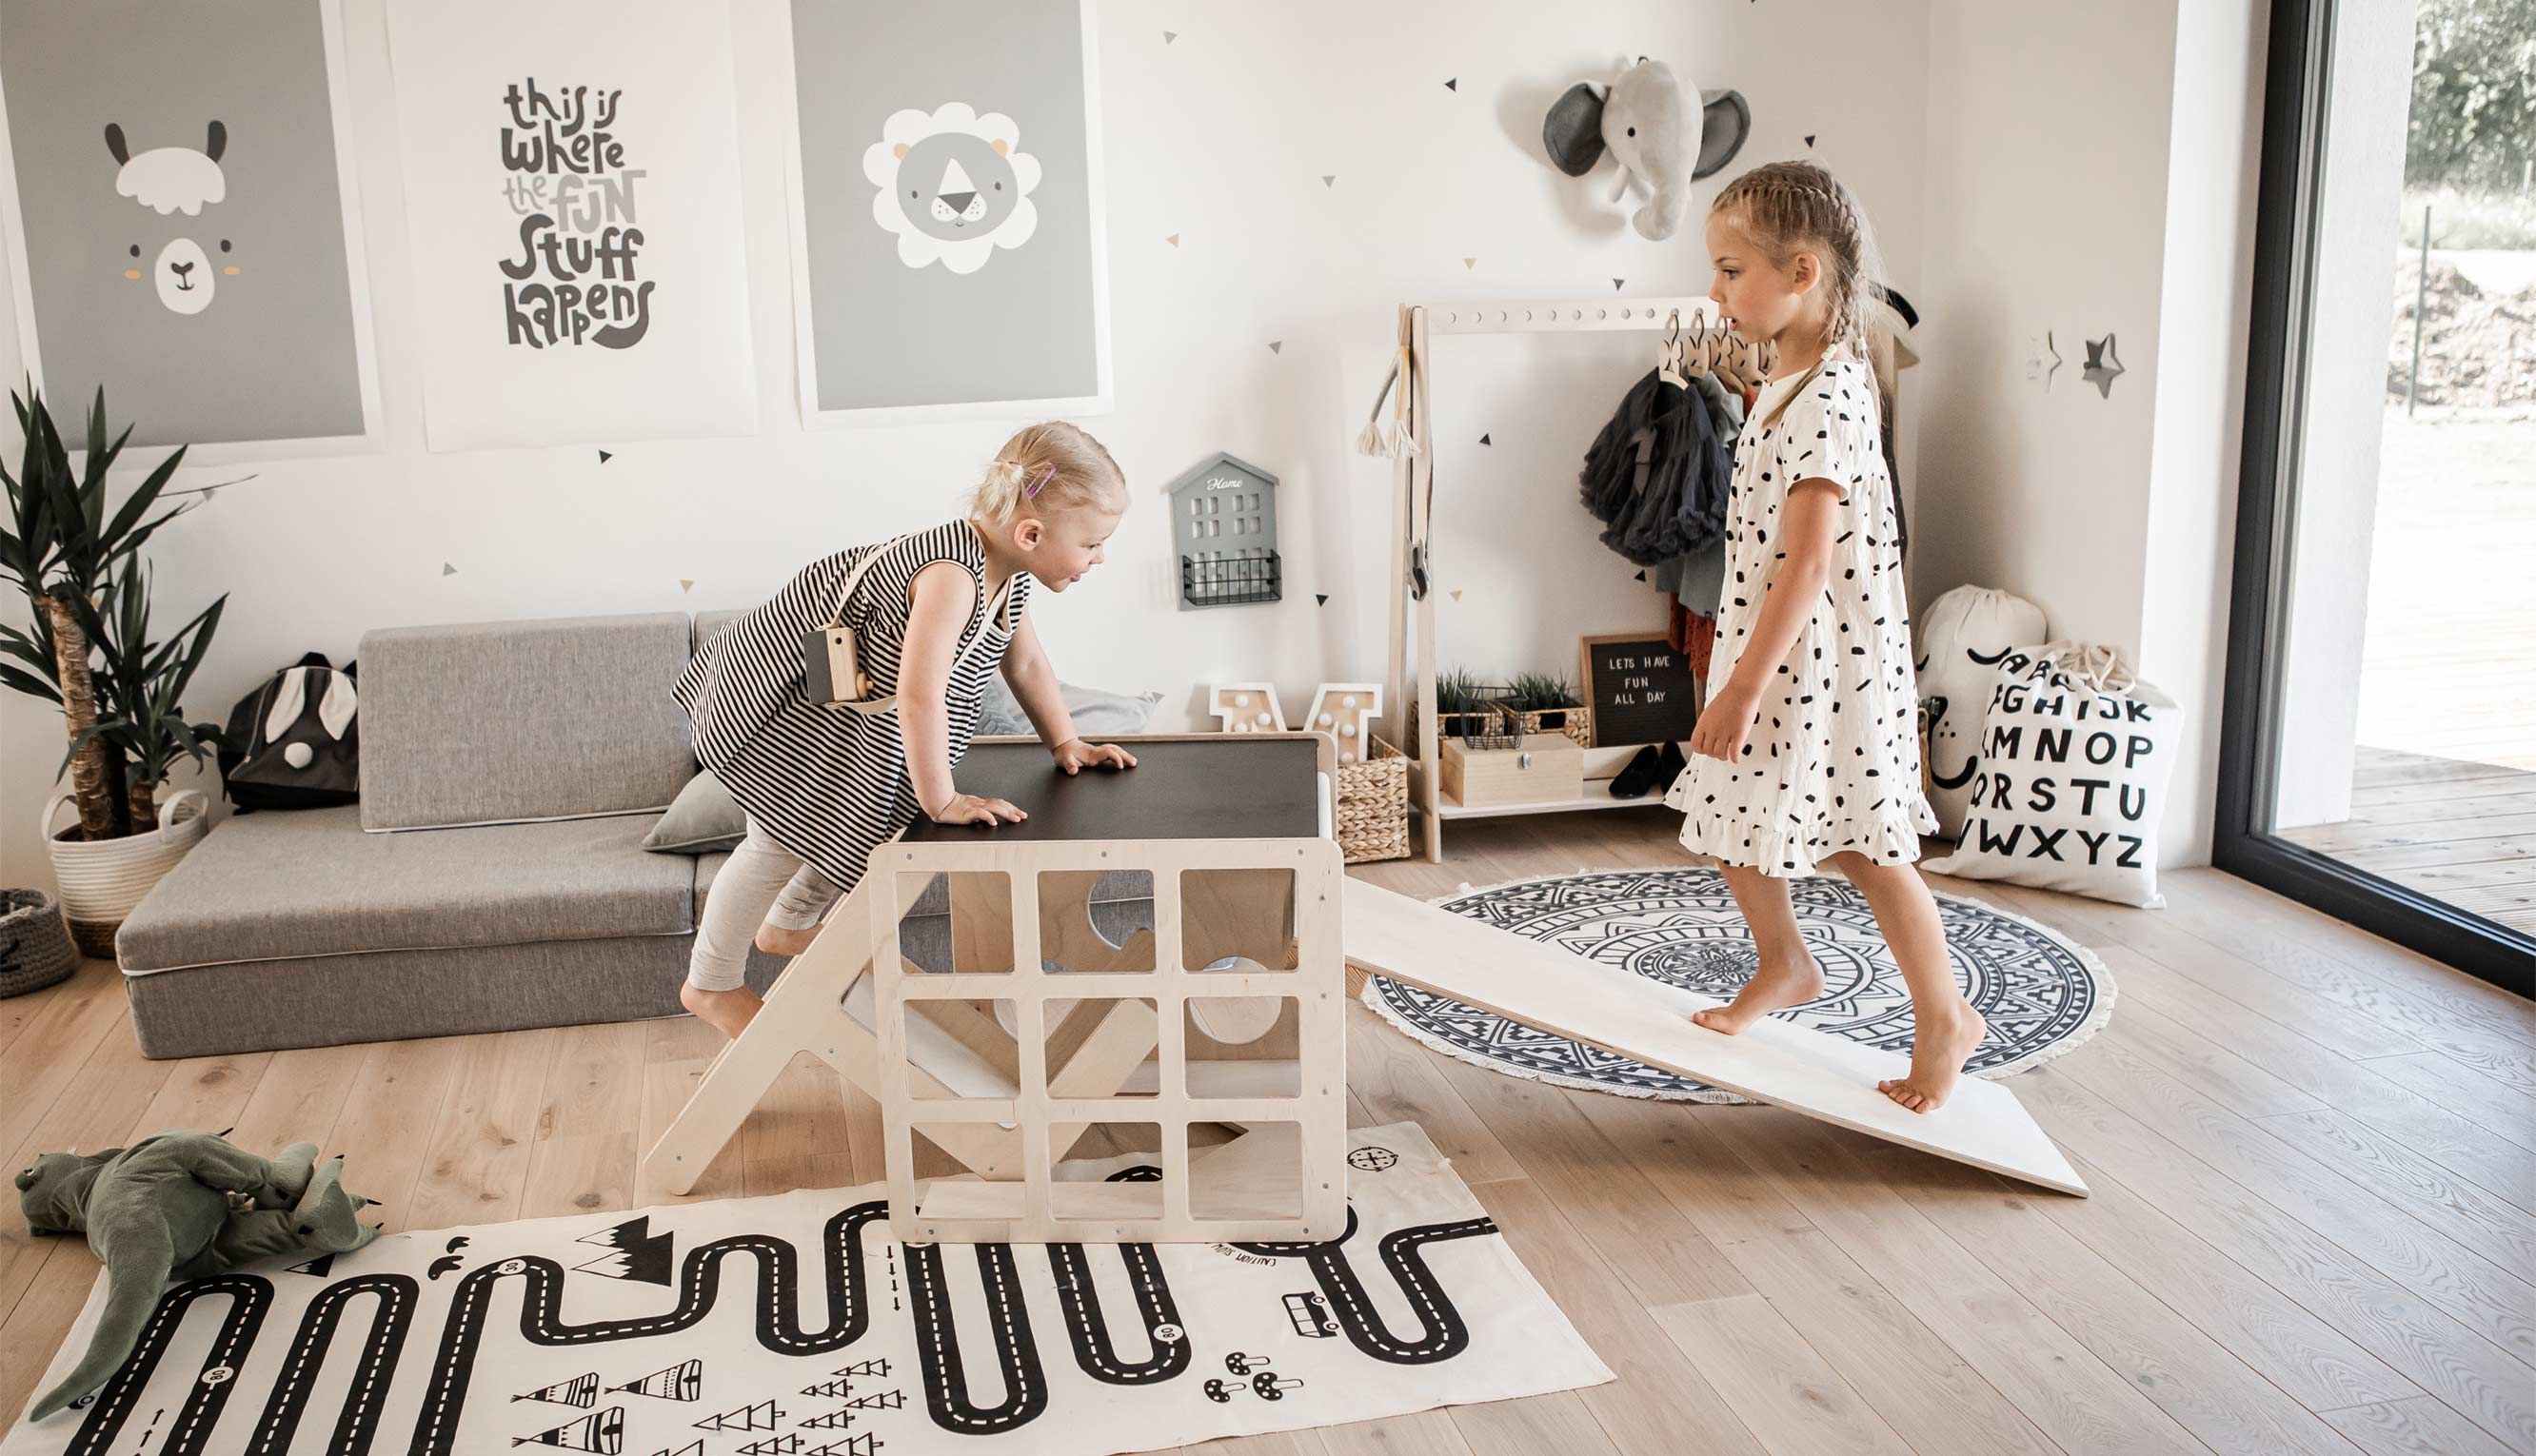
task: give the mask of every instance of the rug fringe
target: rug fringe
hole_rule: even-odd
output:
[[[2109,1022],[2119,994],[2118,983],[2100,957],[2090,948],[2042,921],[1989,901],[1931,889],[1937,900],[1969,905],[2045,934],[2073,953],[2101,990],[2083,1021],[2065,1036],[2015,1060],[1970,1074],[1983,1080],[1999,1081],[2047,1065],[2087,1043]],[[1430,1050],[1504,1075],[1563,1087],[1650,1101],[1702,1103],[1712,1105],[1750,1105],[1752,1100],[1712,1088],[1698,1094],[1630,1087],[1520,1067],[1430,1038],[1396,1012],[1375,988],[1380,976],[1368,976],[1359,998],[1404,1035]],[[1517,887],[1598,876],[1716,871],[1712,865],[1621,866],[1602,869],[1579,868],[1575,873],[1516,877],[1478,887],[1464,881],[1452,892],[1428,897],[1425,903],[1440,908],[1460,900]]]

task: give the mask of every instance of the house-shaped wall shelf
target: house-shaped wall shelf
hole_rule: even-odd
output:
[[[1271,602],[1282,600],[1282,567],[1277,545],[1276,476],[1228,453],[1216,453],[1176,479],[1170,488],[1174,548],[1179,564],[1179,601],[1183,609]]]

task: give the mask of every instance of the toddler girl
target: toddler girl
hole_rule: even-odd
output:
[[[1093,764],[1131,768],[1136,760],[1118,745],[1090,745],[1076,736],[1053,669],[1026,611],[1033,584],[1062,593],[1105,559],[1104,546],[1129,503],[1122,475],[1105,448],[1086,432],[1060,421],[1027,426],[1004,443],[974,495],[969,517],[877,545],[850,548],[810,564],[776,598],[724,628],[701,647],[674,689],[693,724],[696,752],[747,813],[747,832],[706,896],[681,1004],[734,1038],[761,1004],[743,981],[750,944],[786,956],[806,948],[828,907],[861,878],[868,855],[920,811],[935,822],[994,825],[1028,817],[1010,801],[959,792],[952,774],[972,741],[987,673],[998,667],[1059,767],[1070,774]],[[803,639],[842,611],[875,697],[896,695],[895,708],[872,716],[811,703],[804,695]]]

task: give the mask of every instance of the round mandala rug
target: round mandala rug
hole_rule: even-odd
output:
[[[1674,986],[1722,1000],[1731,998],[1756,969],[1756,951],[1722,875],[1712,868],[1588,872],[1465,890],[1434,902],[1439,908]],[[1990,1025],[1989,1036],[1967,1066],[1974,1075],[1997,1079],[2041,1064],[2081,1045],[2111,1015],[2116,986],[2096,956],[2046,926],[1976,900],[1936,894],[1955,981]],[[1406,1034],[1446,1054],[1515,1076],[1643,1098],[1736,1104],[1739,1096],[1379,977],[1366,981],[1362,998]],[[1796,913],[1826,982],[1823,996],[1781,1015],[1807,1026],[1908,1055],[1913,1033],[1908,990],[1862,895],[1838,876],[1812,876],[1790,885]]]

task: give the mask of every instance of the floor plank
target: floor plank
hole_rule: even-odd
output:
[[[2027,1297],[2113,1369],[2123,1374],[2214,1452],[2242,1456],[2309,1453],[2313,1456],[2350,1456],[2348,1442],[2328,1424],[2190,1322],[2178,1320],[2167,1304],[2036,1209],[2037,1196],[1977,1171],[1933,1160],[1889,1156],[1877,1150],[1865,1153],[1865,1161],[1955,1242]]]
[[[2378,1272],[2257,1194],[2229,1179],[2071,1079],[2074,1057],[2021,1078],[2019,1096],[2055,1138],[2071,1151],[2092,1182],[2097,1171],[2123,1182],[2194,1234],[2318,1315],[2404,1377],[2445,1401],[2505,1441],[2536,1447],[2536,1406],[2525,1365],[2434,1306],[2425,1296]]]
[[[1653,1313],[1672,1339],[1698,1367],[1717,1376],[1726,1399],[1743,1421],[1771,1450],[1865,1456],[1909,1456],[1911,1448],[1805,1339],[1789,1326],[1769,1301],[1756,1294],[1658,1307]]]
[[[2074,1339],[2032,1302],[2040,1292],[2015,1290],[1963,1250],[1878,1178],[1855,1155],[1874,1140],[1829,1128],[1778,1108],[1755,1108],[1715,1123],[1722,1139],[1776,1187],[2009,1400],[2043,1432],[2068,1452],[2198,1450],[2199,1444],[2166,1413]]]
[[[2510,1456],[2511,1450],[2436,1399],[2422,1398],[2410,1401],[2368,1405],[2329,1413],[2327,1417],[2366,1456]]]

